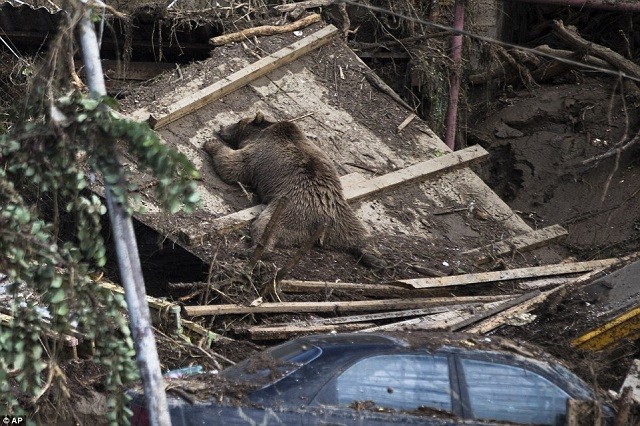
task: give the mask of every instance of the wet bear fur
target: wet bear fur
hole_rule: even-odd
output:
[[[322,226],[326,227],[315,244],[347,251],[356,256],[362,257],[367,232],[345,200],[339,176],[331,160],[317,147],[312,143],[294,123],[286,121],[275,122],[267,119],[260,112],[255,117],[242,119],[238,123],[220,128],[219,136],[227,145],[217,140],[211,140],[204,144],[204,150],[211,155],[216,172],[228,184],[242,183],[251,187],[266,207],[253,223],[251,232],[254,245],[261,241],[266,228],[278,204],[282,199],[283,207],[269,239],[264,245],[266,250],[272,250],[275,246],[284,247],[305,244]]]

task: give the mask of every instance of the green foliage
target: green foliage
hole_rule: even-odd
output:
[[[44,371],[53,371],[59,344],[56,338],[49,339],[45,357],[40,338],[70,334],[75,327],[95,341],[96,350],[95,361],[107,367],[106,390],[112,397],[109,401],[109,421],[113,424],[125,423],[128,413],[121,388],[138,377],[131,334],[122,312],[126,307],[124,298],[97,285],[90,274],[106,264],[106,250],[101,234],[101,218],[107,211],[101,199],[86,189],[101,175],[115,199],[131,214],[134,204],[131,195],[136,188],[119,165],[116,143],[123,145],[142,167],[150,171],[157,180],[156,196],[170,212],[193,210],[199,201],[195,183],[198,173],[184,155],[163,144],[147,125],[121,117],[110,108],[115,102],[109,98],[93,99],[76,92],[71,92],[53,101],[42,95],[39,102],[31,102],[9,133],[0,136],[0,273],[7,275],[14,301],[11,308],[14,321],[8,326],[0,324],[0,412],[7,413],[35,412],[33,405],[51,389],[43,381]],[[60,243],[57,237],[61,216],[72,219],[75,240]],[[9,388],[9,375],[20,386],[20,391]],[[42,210],[52,211],[50,222],[43,220]],[[25,302],[25,294],[36,295]]]

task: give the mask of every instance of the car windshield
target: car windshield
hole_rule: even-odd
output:
[[[223,371],[220,376],[232,381],[250,383],[260,387],[273,383],[294,372],[303,366],[315,359],[322,354],[322,349],[314,345],[298,341],[291,341],[262,352],[247,359]]]

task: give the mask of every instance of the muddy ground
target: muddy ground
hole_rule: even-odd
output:
[[[622,91],[615,78],[573,72],[570,77],[527,89],[494,89],[491,97],[470,95],[466,104],[471,113],[462,132],[467,145],[480,144],[492,153],[491,162],[476,170],[522,219],[536,229],[556,223],[563,225],[570,233],[561,245],[554,245],[555,254],[545,254],[546,263],[564,258],[584,260],[626,255],[640,249],[640,163],[637,146],[624,151],[617,160],[614,155],[596,162],[590,160],[608,152],[627,135],[635,134],[640,126],[638,111],[640,99],[634,91]],[[590,383],[604,390],[618,390],[631,362],[640,352],[637,342],[627,342],[615,350],[598,353],[574,351],[568,343],[597,322],[590,314],[596,304],[591,294],[575,293],[536,309],[534,322],[521,326],[503,326],[493,333],[534,343],[567,362],[572,369]],[[430,245],[432,240],[409,239],[399,233],[397,237],[386,237],[376,241],[384,255],[393,262],[396,268],[383,271],[369,271],[356,264],[350,256],[341,253],[312,249],[289,274],[291,278],[308,278],[310,274],[318,280],[368,282],[422,276],[433,272],[444,273],[470,272],[471,266],[462,263],[459,269],[442,264],[453,257],[458,248],[458,242],[436,246]],[[211,370],[228,365],[273,342],[251,342],[233,334],[234,326],[265,322],[261,317],[243,316],[204,323],[216,331],[228,333],[239,340],[217,342],[212,346],[215,356],[197,347],[198,342],[188,345],[163,334],[157,336],[164,370],[198,363]],[[467,236],[446,214],[422,225],[440,240],[446,241],[452,227],[471,247],[501,229],[470,212],[460,212],[471,230]],[[79,360],[65,364],[74,393],[81,396],[87,390],[100,390],[100,372],[89,361]],[[380,209],[394,212],[400,219],[397,229],[416,220],[404,207],[420,196],[415,188],[399,191],[393,198],[380,201]],[[240,265],[251,255],[245,230],[231,235],[238,242],[231,251],[221,250],[218,260],[228,261],[226,267],[218,271],[222,279],[236,272],[234,258],[238,255]],[[167,275],[172,274],[170,281],[198,281],[209,268],[185,254],[182,270],[160,270],[158,281],[166,281]],[[476,287],[475,294],[506,293],[512,284]],[[336,292],[330,296],[340,300],[363,300],[363,295],[355,292]],[[531,264],[531,259],[517,258],[490,267],[502,268]],[[122,101],[146,104],[155,98],[146,91],[134,98]],[[139,224],[141,235],[150,237],[148,246],[158,245],[156,236]],[[291,252],[276,252],[272,261],[281,264],[291,257]],[[267,322],[289,322],[297,317],[274,314]],[[251,205],[241,192],[232,195],[238,206]],[[154,294],[160,296],[184,297],[189,291],[173,291]],[[360,118],[373,127],[380,126],[371,115]],[[232,301],[248,302],[247,293],[239,292]],[[206,69],[215,60],[194,65],[190,70]],[[273,273],[273,268],[264,265],[264,277]],[[388,164],[376,171],[390,171],[395,166]],[[405,117],[395,110],[389,113],[401,120]],[[335,79],[333,68],[328,70],[329,79]],[[157,88],[156,98],[162,95],[162,88]],[[300,296],[289,300],[307,300]],[[358,99],[355,94],[344,99]]]
[[[607,153],[627,136],[636,133],[639,127],[637,110],[640,100],[633,91],[621,90],[614,78],[573,73],[549,84],[520,89],[494,90],[491,96],[469,94],[467,106],[471,113],[462,132],[467,145],[479,143],[492,153],[491,161],[476,170],[522,219],[535,229],[557,223],[566,227],[570,234],[562,244],[554,246],[556,260],[567,258],[586,260],[626,255],[640,248],[639,198],[640,166],[637,147],[625,150],[618,160],[613,155],[596,162],[591,159]],[[461,212],[470,228],[468,236],[449,216],[431,216],[435,220],[422,224],[441,241],[446,241],[451,229],[457,236],[455,241],[439,245],[402,235],[377,237],[376,243],[384,255],[393,262],[396,268],[379,272],[365,270],[344,253],[311,249],[290,272],[289,278],[357,282],[372,282],[425,275],[425,267],[442,273],[471,272],[471,265],[462,264],[458,271],[441,263],[455,256],[455,248],[466,239],[471,246],[478,245],[478,236],[489,235],[499,230],[472,214]],[[503,326],[494,333],[535,343],[567,362],[584,379],[602,389],[618,390],[632,360],[639,353],[636,344],[629,342],[612,351],[594,353],[572,350],[570,341],[596,324],[598,307],[589,295],[577,293],[550,302],[533,312],[536,321],[522,326]],[[243,343],[214,345],[213,350],[236,362],[258,348],[233,331],[249,324],[285,323],[316,316],[282,314],[232,317],[207,321],[205,325],[216,331],[238,339]],[[237,272],[251,255],[247,230],[232,234],[218,249],[217,261],[226,266],[217,270],[216,280],[225,279]],[[419,195],[414,188],[397,191],[392,199],[381,200],[381,208],[395,215],[397,230],[415,221],[411,214],[402,214]],[[161,98],[170,87],[156,84],[155,89],[137,92],[123,104],[134,109]],[[162,357],[167,368],[181,367],[192,362],[187,353],[162,344]],[[340,291],[330,295],[288,296],[287,301],[314,300],[364,300],[358,291]],[[256,297],[256,289],[238,290],[237,282],[222,289],[226,296],[222,301],[247,303]],[[274,272],[270,264],[283,265],[291,256],[293,251],[277,250],[258,274],[258,282]],[[185,69],[179,78],[189,78],[187,72],[212,78],[212,73],[202,72],[217,65],[218,58]],[[499,268],[532,265],[537,259],[514,257],[488,267]],[[241,208],[251,204],[239,190],[225,195],[234,207]],[[505,293],[512,284],[496,286],[478,286],[473,294]],[[200,301],[201,293],[187,300],[188,291],[174,291],[168,293],[191,304]],[[341,86],[341,99],[347,102],[360,96],[358,92],[350,94]],[[220,49],[233,57],[241,54],[246,47]],[[356,118],[375,128],[381,125],[365,115]],[[230,107],[237,110],[244,106],[241,93]],[[179,134],[186,139],[193,130],[184,125]],[[388,115],[403,117],[392,108]],[[334,71],[330,70],[327,79],[335,79]],[[270,345],[276,342],[255,342],[259,345]],[[268,40],[261,47],[268,49]],[[166,288],[157,295],[166,295]],[[351,105],[354,110],[362,105]]]
[[[639,130],[638,109],[640,101],[636,93],[622,90],[613,77],[585,77],[581,74],[577,80],[538,86],[532,89],[501,93],[495,101],[480,106],[486,109],[472,116],[468,129],[468,143],[480,143],[493,153],[491,165],[481,173],[491,187],[525,220],[536,226],[558,222],[570,232],[561,245],[565,255],[585,260],[626,255],[640,249],[640,164],[638,146],[625,150],[616,161],[616,155],[597,161],[592,160],[608,153]],[[523,327],[502,327],[497,333],[534,342],[569,362],[585,377],[590,377],[605,389],[617,389],[627,372],[632,358],[638,354],[638,343],[627,342],[615,351],[597,354],[571,350],[568,346],[569,341],[600,322],[591,314],[599,310],[599,302],[592,293],[579,292],[552,306],[546,305],[535,311],[536,321]],[[636,290],[628,295],[637,303],[638,295]]]

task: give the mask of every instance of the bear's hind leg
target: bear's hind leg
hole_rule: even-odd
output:
[[[273,250],[277,244],[279,228],[281,228],[279,221],[280,221],[281,213],[284,206],[284,200],[280,199],[281,200],[274,200],[268,204],[251,226],[251,232],[253,247],[262,246],[265,252],[269,252]]]

